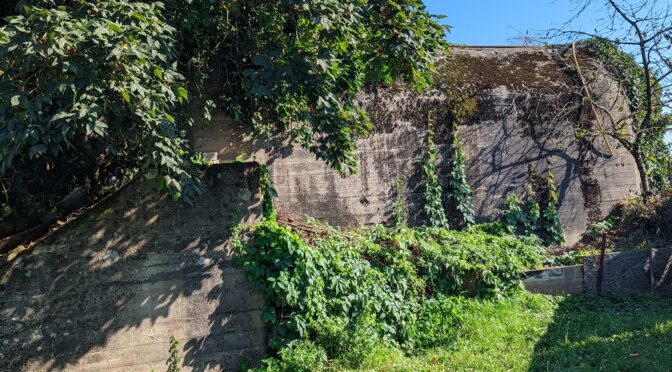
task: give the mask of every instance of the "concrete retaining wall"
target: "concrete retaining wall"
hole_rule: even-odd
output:
[[[609,253],[605,255],[602,284],[602,295],[615,294],[648,293],[668,296],[672,295],[672,249],[654,249],[650,251]],[[599,293],[599,279],[600,255],[585,257],[583,265],[542,269],[529,272],[523,281],[526,288],[533,292],[547,294],[574,294],[583,293],[594,295]]]
[[[524,194],[529,166],[542,178],[549,169],[554,173],[560,200],[559,215],[566,231],[568,245],[575,243],[588,225],[604,217],[615,204],[629,194],[639,192],[637,169],[630,154],[611,138],[610,145],[615,155],[610,157],[605,141],[598,135],[591,109],[582,101],[578,79],[570,61],[560,55],[561,51],[548,48],[455,48],[452,56],[440,62],[434,90],[422,95],[402,86],[372,88],[360,95],[360,101],[369,113],[376,127],[375,134],[359,141],[360,172],[343,179],[311,154],[288,143],[288,139],[280,135],[267,141],[250,137],[246,128],[215,111],[209,126],[197,125],[192,134],[195,147],[216,162],[230,162],[237,158],[268,163],[279,195],[276,204],[279,210],[292,219],[302,219],[307,215],[341,226],[354,226],[388,221],[399,181],[407,204],[408,221],[411,225],[420,222],[422,194],[421,162],[426,153],[428,114],[432,113],[442,158],[439,168],[441,182],[446,186],[450,172],[450,145],[455,123],[447,106],[460,97],[472,98],[478,103],[476,113],[457,128],[466,151],[468,177],[474,192],[475,209],[481,221],[497,217],[505,206],[507,196],[513,193]],[[628,111],[627,102],[618,83],[587,54],[581,52],[583,65],[595,98],[612,112],[602,114],[606,126],[609,115],[617,119]],[[448,192],[444,200],[447,210],[453,210]]]
[[[652,288],[652,278],[653,280],[653,293],[663,295],[672,295],[672,249],[655,249],[650,251],[619,253],[613,253],[605,255],[604,276],[602,287],[602,294],[623,293],[650,293]],[[585,259],[584,263],[585,269],[585,281],[586,293],[592,294],[597,292],[599,256],[592,256]]]
[[[260,216],[258,172],[243,165],[225,165],[211,170],[206,191],[191,207],[161,198],[151,185],[142,180],[134,183],[41,243],[11,266],[0,270],[0,371],[78,370],[133,371],[166,370],[171,334],[181,342],[184,370],[238,370],[242,362],[258,360],[265,352],[265,331],[260,315],[264,300],[233,262],[229,241],[230,227],[237,218],[246,223],[255,222]]]
[[[585,289],[584,282],[583,264],[574,266],[560,267],[537,270],[529,272],[524,280],[524,284],[527,290],[537,293],[557,295],[572,294],[583,294]]]

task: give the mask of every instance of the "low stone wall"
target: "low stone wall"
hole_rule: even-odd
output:
[[[613,294],[650,293],[659,295],[672,296],[672,249],[654,249],[650,251],[609,253],[605,255],[601,293],[604,295]],[[599,287],[600,255],[585,257],[583,265],[542,269],[529,272],[523,281],[526,288],[533,292],[547,294],[572,294],[585,293],[591,295],[600,293]]]
[[[0,371],[82,370],[101,371],[165,371],[172,334],[180,341],[183,370],[238,370],[242,362],[259,360],[265,353],[265,328],[260,316],[264,299],[245,278],[244,272],[232,262],[233,254],[230,247],[230,229],[233,222],[253,223],[260,217],[258,170],[242,164],[219,166],[209,171],[205,193],[196,200],[193,207],[174,202],[159,195],[149,182],[139,180],[69,224],[9,266],[0,270]]]

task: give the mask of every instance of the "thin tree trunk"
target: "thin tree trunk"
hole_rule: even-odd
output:
[[[647,201],[651,193],[649,181],[647,175],[645,162],[643,156],[640,151],[633,151],[633,156],[640,175],[641,191],[645,201]]]

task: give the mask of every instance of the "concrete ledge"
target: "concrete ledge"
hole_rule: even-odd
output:
[[[618,252],[605,254],[601,292],[599,288],[600,255],[586,256],[582,265],[548,268],[528,272],[523,280],[526,289],[532,292],[552,295],[565,294],[578,294],[582,293],[593,295],[600,293],[608,294],[652,293],[657,295],[672,296],[672,248],[631,252]]]
[[[579,294],[584,293],[584,284],[583,265],[576,265],[574,266],[547,268],[528,272],[526,277],[523,282],[527,290],[537,293],[557,295],[566,294]]]

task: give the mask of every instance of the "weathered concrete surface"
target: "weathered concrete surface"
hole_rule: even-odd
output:
[[[265,352],[265,331],[260,316],[264,298],[245,279],[244,272],[233,264],[229,238],[231,225],[239,217],[245,224],[259,219],[259,182],[257,168],[243,165],[225,165],[210,169],[205,193],[191,207],[160,198],[151,185],[143,180],[134,183],[40,244],[10,267],[0,270],[0,371],[79,370],[148,371],[152,368],[165,371],[171,334],[180,339],[184,370],[237,370],[242,362],[258,360]]]
[[[602,294],[627,293],[650,293],[652,288],[651,278],[653,281],[653,293],[661,295],[672,295],[672,249],[653,249],[651,253],[649,251],[612,253],[605,256],[604,270],[602,288]],[[584,259],[584,269],[586,293],[591,294],[598,293],[599,256],[592,256]]]
[[[439,167],[441,182],[447,184],[450,171],[451,132],[457,127],[466,152],[468,177],[474,192],[475,209],[480,220],[495,218],[505,206],[506,197],[512,193],[523,194],[528,180],[528,166],[541,178],[549,169],[554,173],[560,200],[559,216],[565,228],[568,246],[575,243],[588,225],[604,217],[616,202],[631,193],[639,193],[638,173],[632,157],[614,139],[608,139],[615,155],[609,156],[605,140],[599,135],[592,112],[581,96],[582,87],[571,61],[561,48],[453,48],[453,55],[441,61],[433,91],[420,95],[402,86],[372,88],[359,97],[376,126],[375,134],[359,141],[360,172],[343,179],[311,154],[289,143],[281,135],[268,141],[250,138],[247,130],[218,112],[213,114],[213,122],[208,126],[197,126],[192,135],[196,149],[207,154],[216,162],[229,162],[239,158],[268,163],[279,196],[276,202],[277,208],[291,218],[302,219],[306,214],[336,225],[347,226],[384,222],[389,218],[399,181],[407,203],[409,223],[414,224],[421,218],[422,183],[420,169],[426,151],[428,114],[432,113],[443,160]],[[581,63],[595,99],[607,111],[599,111],[606,125],[628,113],[627,101],[619,84],[587,52],[581,51]],[[476,113],[458,126],[448,106],[466,97],[478,103]],[[451,210],[449,194],[445,194],[446,210]]]
[[[528,272],[526,277],[523,279],[523,283],[528,291],[537,293],[557,295],[574,294],[580,294],[584,293],[584,282],[583,265],[570,266],[553,268],[549,268]]]
[[[672,248],[632,252],[618,252],[605,254],[602,285],[602,295],[617,294],[652,293],[657,295],[672,296]],[[539,269],[528,272],[523,280],[526,289],[533,292],[545,294],[574,294],[585,293],[591,295],[599,294],[599,283],[600,255],[586,256],[581,265]]]

